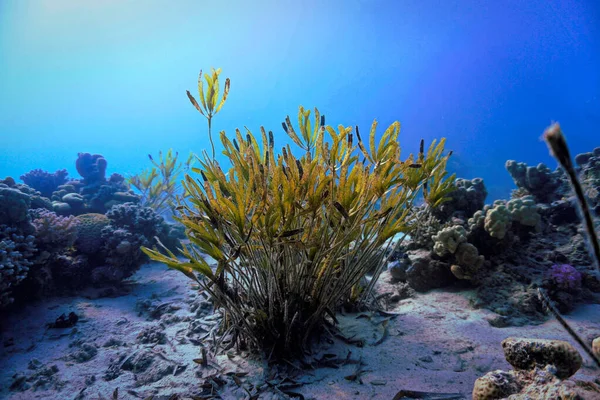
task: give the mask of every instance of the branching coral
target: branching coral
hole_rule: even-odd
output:
[[[32,264],[32,259],[36,250],[33,235],[26,236],[19,232],[16,228],[5,225],[0,225],[0,310],[13,302],[12,293],[13,288],[19,284],[27,275],[29,268]]]
[[[77,237],[77,227],[79,220],[72,216],[68,217],[62,217],[53,212],[43,209],[35,209],[30,211],[32,219],[32,223],[35,228],[35,236],[38,247],[44,247],[55,252],[63,250],[73,245]]]
[[[186,174],[185,187],[191,198],[191,204],[183,207],[181,221],[185,225],[191,245],[183,248],[184,262],[171,254],[164,255],[156,250],[143,249],[149,256],[181,271],[199,283],[225,312],[224,329],[235,334],[233,339],[280,355],[287,351],[303,351],[312,335],[325,323],[325,316],[333,314],[337,306],[348,298],[372,266],[373,255],[383,256],[380,247],[395,234],[411,231],[408,223],[409,207],[427,183],[437,178],[436,193],[444,193],[452,183],[443,179],[448,155],[443,154],[444,140],[432,144],[427,152],[401,160],[398,139],[400,125],[396,122],[386,129],[377,145],[375,140],[377,123],[373,123],[366,142],[362,140],[358,128],[339,126],[337,130],[325,124],[324,118],[315,109],[315,119],[311,120],[309,111],[301,107],[298,114],[299,132],[294,128],[288,116],[282,126],[294,143],[304,150],[304,156],[297,158],[289,145],[276,154],[273,134],[261,128],[262,142],[249,131],[244,135],[238,130],[233,141],[222,132],[223,153],[233,165],[227,174],[205,153],[197,172],[202,175],[202,183]],[[384,265],[380,261],[373,279],[360,294],[365,301]],[[197,250],[203,251],[218,262],[214,272]],[[204,280],[198,280],[194,272],[202,273]]]
[[[19,177],[25,184],[40,192],[42,196],[50,198],[53,192],[61,185],[65,184],[68,173],[66,169],[58,170],[56,172],[52,173],[39,169],[35,169]]]
[[[151,208],[132,203],[124,203],[126,204],[117,205],[107,212],[106,216],[110,219],[113,226],[126,229],[133,233],[137,233],[143,235],[150,243],[155,236],[160,236],[164,234],[163,218],[159,215]]]
[[[433,237],[444,227],[438,218],[433,215],[429,207],[419,207],[414,209],[413,210],[409,218],[411,221],[411,229],[410,242],[405,246],[408,250],[421,248],[428,249],[432,248],[434,245]]]

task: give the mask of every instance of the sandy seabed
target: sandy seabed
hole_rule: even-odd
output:
[[[113,297],[100,297],[87,293],[79,297],[56,298],[32,304],[5,319],[1,334],[0,361],[0,398],[13,400],[28,399],[111,399],[118,388],[118,399],[155,399],[186,398],[206,392],[207,381],[223,399],[250,399],[248,392],[259,393],[259,399],[289,398],[284,393],[296,392],[309,399],[391,399],[401,390],[461,394],[469,400],[475,379],[492,370],[513,368],[505,361],[500,343],[509,336],[566,340],[578,347],[557,321],[551,319],[542,324],[517,327],[495,328],[487,321],[497,315],[485,309],[473,309],[470,305],[471,291],[436,290],[400,301],[389,311],[398,314],[394,317],[370,313],[338,315],[340,330],[344,336],[364,343],[362,347],[334,337],[326,337],[317,345],[311,365],[289,367],[286,373],[267,368],[259,359],[230,352],[208,358],[208,366],[200,365],[201,349],[216,321],[209,304],[183,274],[156,263],[144,265],[132,279],[128,293]],[[581,305],[566,318],[583,338],[600,331],[600,305]],[[580,348],[585,364],[573,378],[593,381],[598,376],[598,370]],[[47,328],[60,314],[76,313],[80,318],[74,327],[59,329]],[[384,272],[377,291],[384,292],[391,288],[388,275]]]

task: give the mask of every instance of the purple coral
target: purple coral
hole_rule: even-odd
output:
[[[56,172],[52,173],[39,169],[34,169],[19,177],[25,184],[40,192],[43,197],[50,198],[55,190],[61,185],[65,184],[68,173],[66,169],[58,170]]]
[[[567,291],[575,291],[581,288],[582,278],[581,273],[577,271],[574,267],[568,264],[558,264],[551,267],[549,274],[550,278],[556,286],[559,289]]]

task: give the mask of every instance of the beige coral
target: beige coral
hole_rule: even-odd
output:
[[[477,248],[473,244],[464,242],[459,245],[455,253],[457,264],[451,266],[451,271],[458,279],[472,279],[484,262],[484,257],[480,255]]]
[[[459,225],[443,228],[438,234],[433,236],[434,244],[434,252],[441,257],[450,254],[454,254],[460,244],[467,241],[466,237],[467,233],[465,229]]]
[[[525,226],[539,227],[541,221],[541,217],[538,211],[538,207],[532,195],[510,200],[507,204],[507,208],[511,215],[513,221],[516,221]]]
[[[496,201],[493,208],[486,213],[484,225],[486,231],[493,237],[499,239],[503,239],[511,226],[512,216],[505,203],[501,201]]]

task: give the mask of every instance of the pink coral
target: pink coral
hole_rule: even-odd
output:
[[[77,226],[79,222],[74,216],[66,217],[62,217],[53,212],[43,209],[30,210],[32,221],[36,231],[35,235],[37,243],[43,246],[50,247],[58,250],[67,248],[72,246],[77,238]]]

